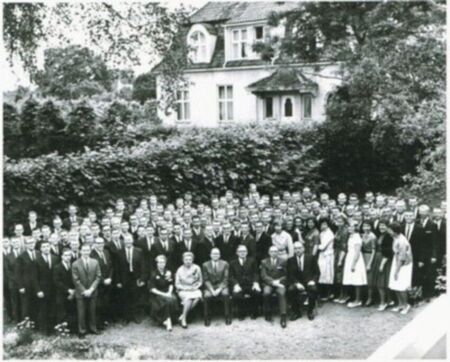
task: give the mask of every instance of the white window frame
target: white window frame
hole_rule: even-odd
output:
[[[175,103],[176,105],[176,110],[177,122],[185,122],[190,120],[191,114],[191,110],[189,98],[189,90],[187,89],[182,89],[177,91],[177,98]]]
[[[207,36],[204,32],[200,30],[195,30],[189,37],[189,45],[191,49],[191,54],[192,54],[191,58],[194,63],[207,62],[208,53]],[[192,39],[197,34],[197,40]]]
[[[249,33],[247,28],[240,28],[238,29],[231,29],[231,56],[232,60],[248,59],[250,54],[249,53]],[[245,40],[242,35],[245,31]],[[243,51],[245,54],[245,56],[242,56]],[[237,37],[234,35],[237,34]]]
[[[310,94],[307,93],[302,95],[302,118],[306,120],[308,120],[312,119],[312,114],[313,98],[311,94]],[[310,114],[308,117],[305,115],[306,107],[306,101],[307,97],[310,101]]]
[[[233,103],[234,91],[233,86],[229,84],[226,84],[217,86],[218,106],[218,119],[220,123],[232,121],[234,120],[234,101]],[[224,90],[224,98],[221,98],[221,88],[225,89]],[[224,117],[225,118],[221,119],[222,114],[221,109],[223,109]],[[231,104],[231,112],[229,112],[229,107]],[[230,88],[231,90],[231,97],[230,94]]]

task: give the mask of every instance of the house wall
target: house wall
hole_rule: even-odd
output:
[[[218,85],[233,85],[233,107],[234,119],[231,123],[237,123],[261,121],[263,117],[263,101],[245,88],[252,83],[271,74],[277,68],[273,67],[260,67],[258,68],[239,68],[203,71],[199,72],[186,72],[185,76],[189,83],[189,90],[191,118],[189,122],[177,122],[175,110],[169,115],[165,115],[160,109],[159,114],[165,125],[186,124],[204,127],[214,127],[220,125],[219,118]],[[328,94],[340,83],[337,64],[323,66],[317,74],[311,66],[299,67],[306,76],[318,84],[318,92],[312,101],[312,120],[317,121],[323,120],[325,115],[325,104]],[[280,114],[279,101],[275,97],[274,102],[274,116]],[[301,107],[299,95],[295,100],[295,108],[298,115]],[[158,76],[157,83],[158,98],[161,98],[161,84]],[[292,121],[302,121],[297,118]]]

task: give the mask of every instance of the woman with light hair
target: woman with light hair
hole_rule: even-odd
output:
[[[165,255],[160,255],[155,258],[156,262],[156,268],[149,279],[148,286],[150,293],[151,316],[156,322],[165,326],[168,331],[172,331],[172,322],[178,310],[178,303],[174,293],[173,280],[173,276],[170,270],[167,269],[167,259]]]
[[[183,263],[178,269],[176,273],[175,286],[183,307],[183,311],[179,319],[182,327],[187,329],[187,317],[189,313],[198,303],[202,297],[202,293],[200,289],[203,283],[201,270],[199,266],[193,263],[194,255],[192,252],[185,252],[182,257]]]

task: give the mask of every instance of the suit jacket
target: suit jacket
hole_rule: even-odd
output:
[[[311,255],[307,255],[303,254],[303,265],[302,269],[299,268],[298,261],[296,256],[289,258],[287,262],[287,281],[288,285],[292,285],[297,283],[301,283],[306,289],[307,284],[311,281],[317,282],[320,272],[316,259]]]
[[[157,255],[155,253],[155,246],[158,240],[158,238],[154,236],[153,235],[153,240],[149,241],[152,243],[151,244],[149,249],[149,242],[148,238],[146,237],[138,238],[136,242],[135,241],[135,246],[139,248],[142,251],[147,275],[150,276],[151,272],[155,269],[156,265],[155,259]]]
[[[276,261],[275,265],[272,265],[271,258],[265,258],[261,263],[260,270],[261,268],[261,278],[264,284],[271,285],[274,280],[281,280],[282,284],[286,284],[287,280],[286,281],[287,275],[287,265],[286,260],[281,259],[276,257]]]
[[[67,270],[62,263],[58,263],[55,267],[53,271],[53,280],[56,294],[56,298],[63,299],[67,298],[69,294],[69,289],[74,289],[74,285],[72,277],[72,272],[71,267]]]
[[[429,217],[426,223],[422,228],[423,232],[424,256],[427,263],[431,258],[438,258],[438,248],[436,240],[436,230],[437,232],[436,226]],[[419,219],[419,223],[422,225],[422,222]]]
[[[101,274],[100,266],[97,260],[88,257],[88,266],[89,270],[86,270],[84,263],[83,258],[80,258],[72,264],[72,275],[73,281],[75,288],[75,298],[83,298],[82,293],[86,290],[92,288],[93,292],[91,296],[93,298],[97,296],[97,289],[102,277]]]
[[[190,248],[188,251],[186,244],[187,243],[183,240],[175,245],[175,265],[177,268],[182,265],[182,259],[183,253],[190,251],[190,252],[194,253],[195,258],[199,257],[199,253],[201,253],[200,249],[200,245],[197,241],[192,239],[190,243]]]
[[[37,274],[35,280],[35,288],[34,288],[36,292],[42,291],[44,293],[44,297],[52,299],[54,294],[53,270],[58,263],[58,258],[53,255],[49,255],[51,262],[51,267],[50,269],[42,254],[37,258],[36,262],[37,268],[36,266]]]
[[[146,265],[144,262],[144,257],[141,249],[133,246],[132,257],[132,266],[133,272],[131,272],[126,253],[124,248],[118,255],[119,259],[118,266],[118,278],[117,283],[120,283],[125,286],[136,286],[136,280],[146,281],[148,276],[146,269]]]
[[[257,265],[255,259],[250,257],[247,257],[245,262],[242,266],[238,258],[234,259],[230,262],[229,272],[230,286],[233,288],[235,284],[239,284],[243,288],[251,288],[254,282],[258,282],[259,278]]]
[[[17,259],[14,254],[12,250],[6,255],[3,254],[3,271],[4,275],[3,279],[5,284],[10,290],[17,289],[17,283],[15,271]],[[20,254],[19,252],[18,257]]]
[[[38,220],[36,223],[35,227],[32,229],[29,221],[27,221],[24,225],[23,223],[24,231],[24,235],[31,236],[34,229],[38,229],[42,227],[42,222],[41,224]]]
[[[256,259],[259,265],[261,261],[267,257],[270,246],[272,246],[272,241],[271,236],[264,232],[263,232],[259,238],[258,240],[258,235],[255,236],[256,250]]]
[[[90,257],[98,261],[98,262],[100,266],[102,281],[106,279],[114,277],[113,276],[113,268],[112,259],[110,254],[108,250],[105,249],[103,252],[104,256],[104,259],[100,256],[96,250],[95,249],[91,251]]]
[[[212,248],[217,247],[215,240],[212,238],[209,239],[204,236],[202,242],[198,242],[198,255],[196,255],[196,263],[198,263],[198,265],[204,265],[202,264],[210,259],[210,253]]]
[[[414,227],[409,239],[406,231],[406,225],[403,229],[405,237],[407,238],[411,246],[411,251],[413,256],[413,260],[416,265],[419,262],[426,263],[431,257],[431,250],[430,246],[426,244],[426,240],[424,237],[424,230],[419,222],[413,222]]]
[[[446,222],[444,218],[442,221],[441,219],[441,224],[439,229],[437,228],[437,224],[435,224],[435,235],[437,250],[438,259],[442,260],[442,259],[446,254]]]
[[[68,217],[63,220],[63,228],[67,230],[71,230],[71,224],[70,217]],[[77,216],[76,217],[76,218],[78,225],[82,225],[81,224],[83,220],[81,217]]]
[[[19,289],[23,288],[32,293],[36,292],[34,288],[36,284],[35,280],[37,273],[37,266],[36,261],[41,252],[35,251],[36,260],[32,261],[27,251],[25,251],[16,259],[15,270],[15,278],[17,282],[17,288]]]
[[[256,242],[254,237],[250,234],[249,234],[244,237],[244,235],[241,235],[241,244],[246,246],[248,251],[248,256],[255,258],[256,258]]]
[[[237,257],[236,254],[236,249],[238,245],[238,239],[237,239],[231,234],[228,239],[227,243],[225,243],[225,239],[223,234],[220,235],[215,238],[215,242],[221,253],[221,259],[226,260],[224,261],[230,262]]]
[[[217,261],[217,270],[215,271],[213,267],[213,263],[211,260],[204,263],[202,267],[203,276],[203,280],[206,288],[210,290],[215,289],[219,287],[223,288],[228,287],[229,277],[229,265],[226,261],[222,260]]]
[[[165,255],[167,259],[167,268],[173,273],[175,273],[176,269],[176,246],[174,242],[172,240],[168,239],[168,250],[167,250],[163,247],[162,242],[158,239],[156,243],[154,245],[154,254],[152,254],[156,257],[160,255]]]

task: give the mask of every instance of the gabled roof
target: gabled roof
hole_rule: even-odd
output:
[[[269,1],[257,1],[255,2],[209,2],[192,15],[189,19],[190,23],[215,22],[226,22],[226,24],[231,24],[251,21],[255,21],[267,19],[272,12],[288,12],[299,9],[301,2],[295,1],[277,2]]]
[[[318,86],[315,82],[306,77],[299,69],[289,67],[285,68],[279,68],[270,75],[246,86],[254,94],[261,93],[287,91],[294,91],[302,93],[309,93],[316,94]]]

